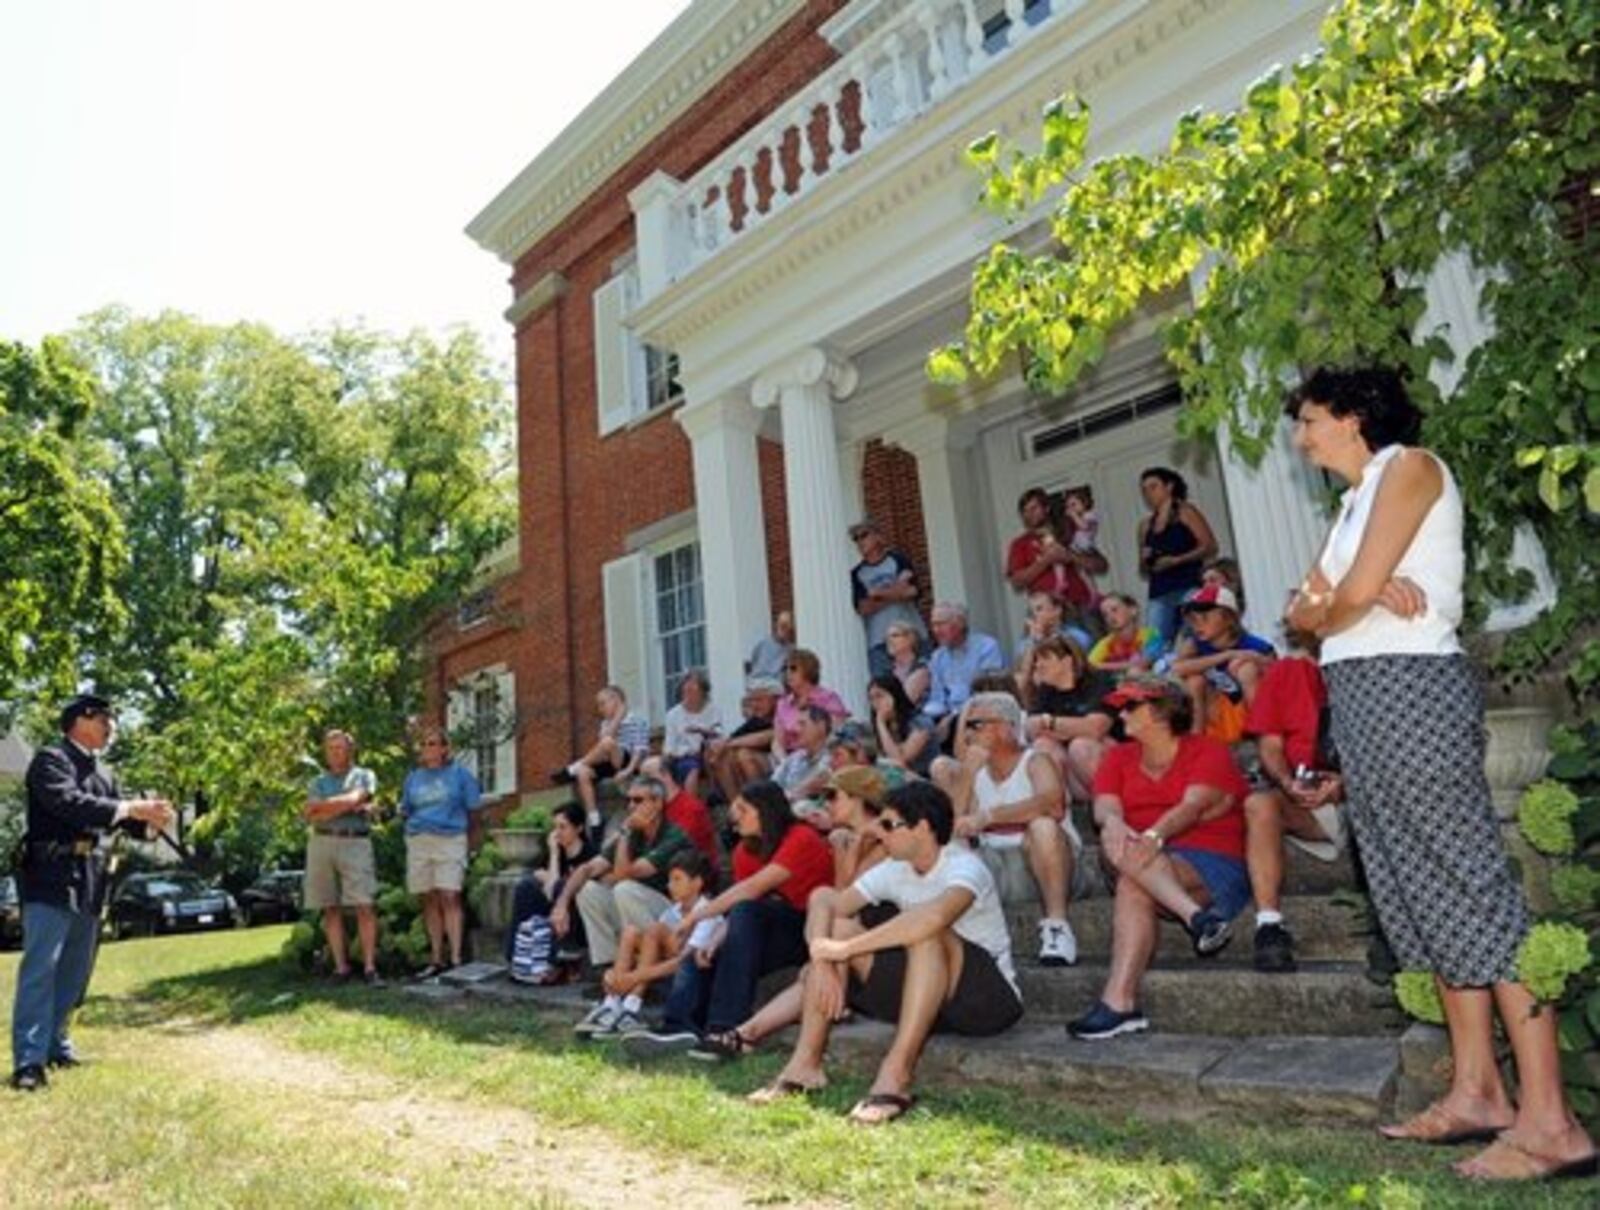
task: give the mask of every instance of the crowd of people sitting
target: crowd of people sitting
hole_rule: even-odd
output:
[[[787,612],[752,651],[737,723],[722,712],[703,673],[686,674],[653,753],[649,726],[616,685],[597,692],[595,743],[552,777],[578,794],[556,814],[548,865],[524,879],[514,909],[523,940],[546,925],[555,957],[522,977],[559,979],[562,960],[587,955],[597,996],[575,1030],[586,1038],[618,1038],[635,1054],[680,1051],[708,1060],[738,1058],[787,1025],[801,1026],[791,1062],[756,1100],[802,1094],[823,1084],[822,1056],[830,1025],[851,1010],[897,1023],[896,1038],[856,1118],[877,1122],[909,1107],[914,1064],[930,1030],[983,1034],[1006,1029],[1023,1010],[996,874],[1013,861],[1038,894],[1038,963],[1056,967],[1078,961],[1071,906],[1098,880],[1115,887],[1111,964],[1105,988],[1068,1030],[1088,1041],[1148,1028],[1137,997],[1163,915],[1183,925],[1203,958],[1228,945],[1237,915],[1256,901],[1254,966],[1267,974],[1296,969],[1281,897],[1286,840],[1328,861],[1342,852],[1341,789],[1321,721],[1326,703],[1312,635],[1285,629],[1280,647],[1244,630],[1239,564],[1216,554],[1214,534],[1175,471],[1145,471],[1140,567],[1151,582],[1146,604],[1129,592],[1099,590],[1109,563],[1094,544],[1099,524],[1090,490],[1024,492],[1003,573],[1025,611],[1022,637],[1008,659],[996,637],[974,630],[961,602],[937,602],[923,624],[917,566],[868,519],[850,528],[861,559],[850,574],[871,671],[866,719],[853,719],[814,652],[799,645]],[[606,781],[619,786],[626,809],[607,826],[600,790]],[[759,1003],[761,979],[792,968],[799,976]],[[663,1006],[654,1025],[643,1014],[652,986]]]
[[[1100,993],[1066,1028],[1087,1042],[1148,1029],[1138,996],[1165,917],[1181,925],[1200,959],[1219,954],[1253,900],[1253,966],[1269,976],[1297,968],[1282,898],[1286,843],[1333,862],[1354,835],[1380,926],[1405,968],[1435,971],[1450,1028],[1454,1076],[1442,1101],[1383,1133],[1424,1142],[1495,1140],[1458,1170],[1488,1180],[1580,1175],[1597,1167],[1595,1150],[1562,1097],[1554,1025],[1516,978],[1514,952],[1528,928],[1528,910],[1505,858],[1483,776],[1482,696],[1458,641],[1463,563],[1460,495],[1442,462],[1414,447],[1419,415],[1392,372],[1321,370],[1287,400],[1301,452],[1351,486],[1321,554],[1286,606],[1277,643],[1244,628],[1244,583],[1176,471],[1151,467],[1140,481],[1149,514],[1138,527],[1145,600],[1099,583],[1108,574],[1091,490],[1024,492],[1003,572],[1026,609],[1024,633],[1010,660],[958,602],[937,602],[923,625],[917,567],[869,520],[850,529],[862,559],[850,573],[869,658],[868,717],[856,721],[785,613],[752,652],[737,725],[724,715],[700,672],[684,676],[659,747],[619,686],[598,691],[596,741],[553,776],[578,796],[556,812],[548,863],[517,888],[512,973],[538,981],[560,976],[562,958],[587,954],[598,994],[576,1029],[643,1055],[682,1051],[708,1062],[738,1058],[787,1025],[800,1026],[788,1063],[752,1100],[765,1103],[822,1088],[829,1030],[851,1012],[893,1023],[895,1035],[853,1120],[890,1122],[912,1107],[915,1065],[931,1032],[989,1035],[1013,1026],[1024,1010],[999,883],[1030,879],[1038,899],[1038,963],[1075,964],[1074,907],[1098,867],[1113,894],[1110,964]],[[429,728],[404,796],[411,891],[423,895],[434,971],[459,960],[466,819],[479,804],[476,783],[451,771],[446,734]],[[306,904],[323,909],[337,975],[350,976],[339,907],[356,906],[364,953],[371,956],[371,850],[363,826],[373,787],[344,733],[332,732],[311,798]],[[1520,1101],[1513,1103],[1494,1060],[1492,1025],[1497,1012],[1519,1064]],[[608,783],[620,786],[626,810],[607,820]],[[657,1024],[643,1014],[653,986],[664,1004]],[[797,970],[762,1001],[761,980]]]

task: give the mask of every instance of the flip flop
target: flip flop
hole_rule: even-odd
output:
[[[1449,1146],[1469,1143],[1490,1142],[1498,1138],[1506,1126],[1486,1126],[1467,1121],[1446,1108],[1441,1102],[1435,1102],[1403,1123],[1376,1128],[1381,1137],[1391,1141],[1409,1141],[1431,1146]],[[1423,1125],[1437,1127],[1422,1133],[1412,1131],[1413,1127]]]
[[[1518,1167],[1512,1172],[1496,1175],[1467,1172],[1459,1163],[1453,1170],[1464,1179],[1485,1184],[1500,1182],[1513,1183],[1587,1178],[1600,1174],[1600,1151],[1591,1152],[1588,1156],[1568,1161],[1542,1154],[1510,1138],[1502,1133],[1491,1146],[1474,1159],[1478,1159],[1500,1147],[1516,1155]]]
[[[904,1095],[888,1093],[875,1093],[863,1098],[851,1110],[848,1117],[853,1124],[864,1126],[876,1126],[888,1124],[906,1115],[918,1103],[915,1095]],[[867,1111],[881,1109],[892,1110],[888,1114],[868,1116]]]
[[[748,1103],[756,1105],[767,1105],[794,1097],[805,1097],[821,1091],[823,1086],[808,1085],[789,1079],[780,1077],[767,1085],[749,1094],[746,1098]]]

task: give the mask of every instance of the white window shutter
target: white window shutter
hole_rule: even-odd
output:
[[[649,673],[648,629],[645,614],[645,557],[638,554],[631,554],[606,563],[602,568],[605,617],[605,630],[609,681],[624,689],[632,709],[652,718]]]
[[[495,675],[497,707],[503,726],[503,734],[499,736],[495,755],[496,785],[492,791],[495,796],[514,794],[517,787],[517,753],[515,721],[517,717],[514,674],[505,670]],[[491,792],[489,787],[481,787],[486,795]]]
[[[618,330],[620,335],[630,419],[649,410],[648,389],[648,361],[644,344],[632,330],[619,322]],[[630,315],[640,305],[642,291],[637,266],[631,266],[614,279],[620,283],[623,316]]]
[[[477,777],[477,758],[475,750],[470,742],[458,745],[458,739],[463,735],[463,730],[471,721],[471,695],[469,689],[459,688],[448,694],[446,705],[446,729],[451,738],[453,758],[465,769]]]
[[[626,296],[628,275],[614,277],[598,288],[593,295],[594,327],[593,349],[596,375],[596,394],[599,431],[603,436],[625,425],[632,417],[634,372],[631,368],[631,347],[627,330],[622,325],[622,318],[627,310]]]

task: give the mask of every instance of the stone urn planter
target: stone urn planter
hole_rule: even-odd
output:
[[[1542,775],[1551,755],[1549,736],[1556,717],[1551,710],[1542,706],[1519,706],[1487,710],[1486,716],[1488,739],[1485,767],[1496,812],[1502,820],[1514,820],[1522,791]]]
[[[542,831],[508,828],[490,829],[490,837],[509,867],[522,868],[537,867],[546,860],[546,834]]]

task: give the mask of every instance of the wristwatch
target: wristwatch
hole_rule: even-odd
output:
[[[1141,834],[1143,838],[1154,841],[1158,850],[1164,848],[1165,842],[1165,838],[1153,827],[1147,829]]]

